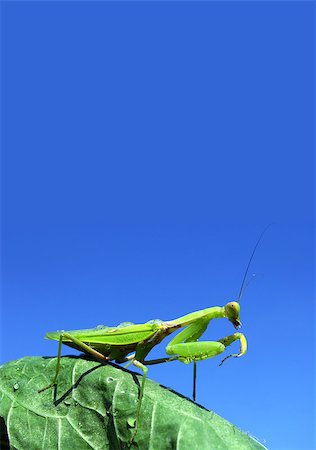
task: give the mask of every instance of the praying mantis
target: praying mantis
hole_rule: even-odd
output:
[[[226,318],[231,322],[237,331],[241,326],[239,302],[244,292],[247,275],[256,250],[267,228],[267,226],[257,241],[251,255],[246,268],[237,300],[228,302],[223,307],[217,306],[211,307],[187,314],[179,318],[170,321],[152,320],[143,324],[134,324],[125,322],[115,327],[99,326],[93,329],[50,332],[46,334],[46,338],[59,341],[56,369],[53,381],[47,386],[37,392],[42,392],[57,385],[57,381],[60,367],[62,343],[92,356],[104,362],[114,361],[119,364],[126,363],[126,367],[132,364],[142,371],[143,375],[139,393],[135,424],[134,436],[137,431],[137,426],[141,407],[148,368],[147,366],[173,361],[179,361],[183,363],[194,363],[193,388],[193,401],[196,397],[196,362],[214,357],[224,352],[226,348],[236,341],[240,343],[240,352],[230,354],[223,359],[220,365],[226,360],[231,357],[239,358],[247,352],[247,340],[243,333],[237,332],[216,341],[198,341],[213,319]],[[165,338],[178,330],[182,330],[169,342],[165,349],[168,356],[164,358],[147,360],[147,356],[153,348],[162,342]]]

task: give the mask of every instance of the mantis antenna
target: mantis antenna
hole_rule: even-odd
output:
[[[266,227],[262,232],[259,237],[255,245],[247,265],[246,268],[244,276],[242,282],[237,301],[239,303],[244,293],[245,289],[248,285],[251,280],[245,285],[246,280],[249,270],[250,266],[258,246],[268,228],[271,226],[271,222],[270,224],[266,226]]]
[[[257,241],[254,247],[247,265],[246,268],[239,293],[237,300],[238,304],[247,287],[252,280],[254,278],[250,279],[246,284],[246,281],[250,266],[258,246],[265,233],[267,230],[271,225],[271,222],[262,232],[257,240]],[[195,402],[196,398],[196,387],[197,367],[196,362],[194,359],[193,376],[193,399]],[[221,366],[224,361],[234,355],[230,355],[223,359],[223,360],[219,365]]]

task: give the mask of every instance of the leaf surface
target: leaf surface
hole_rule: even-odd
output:
[[[170,449],[185,450],[200,449],[209,450],[262,450],[266,448],[253,438],[214,413],[206,410],[187,399],[148,379],[147,378],[137,433],[132,443],[130,442],[134,432],[135,421],[141,376],[109,364],[102,364],[84,357],[62,357],[57,389],[49,389],[41,393],[37,391],[49,384],[54,376],[57,358],[26,357],[19,360],[10,362],[0,367],[0,415],[2,419],[1,434],[1,449],[34,450],[78,450],[132,449],[149,450],[166,450]],[[10,442],[10,447],[5,446],[6,441]]]

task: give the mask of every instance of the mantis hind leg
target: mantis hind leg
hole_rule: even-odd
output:
[[[54,378],[52,382],[47,386],[37,391],[40,393],[58,384],[57,383],[58,376],[60,369],[61,351],[63,340],[70,340],[76,344],[84,352],[90,354],[95,357],[103,361],[108,361],[109,359],[88,345],[79,340],[68,333],[61,333],[59,339],[58,354],[57,359],[56,370]]]
[[[62,347],[62,334],[59,339],[58,354],[57,359],[56,370],[55,375],[53,380],[50,384],[43,388],[37,391],[40,393],[56,385],[57,383],[58,374],[60,370],[61,349]]]

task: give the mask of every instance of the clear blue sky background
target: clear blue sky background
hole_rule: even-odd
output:
[[[314,310],[313,287],[314,203],[313,135],[314,107],[314,4],[310,2],[141,2],[137,3],[81,2],[2,2],[3,163],[2,234],[3,269],[2,334],[2,362],[28,355],[56,355],[58,344],[42,339],[46,331],[94,327],[99,324],[115,325],[123,321],[144,322],[152,318],[173,319],[188,312],[225,303],[236,298],[246,264],[258,236],[267,224],[274,221],[258,250],[251,270],[259,275],[249,287],[241,304],[243,328],[250,344],[247,356],[218,367],[220,359],[201,362],[198,368],[198,401],[265,443],[270,450],[314,449]],[[150,367],[150,378],[190,396],[192,367],[179,363]],[[216,340],[234,331],[230,323],[220,319],[208,329],[204,339]],[[164,356],[164,344],[152,356]]]

